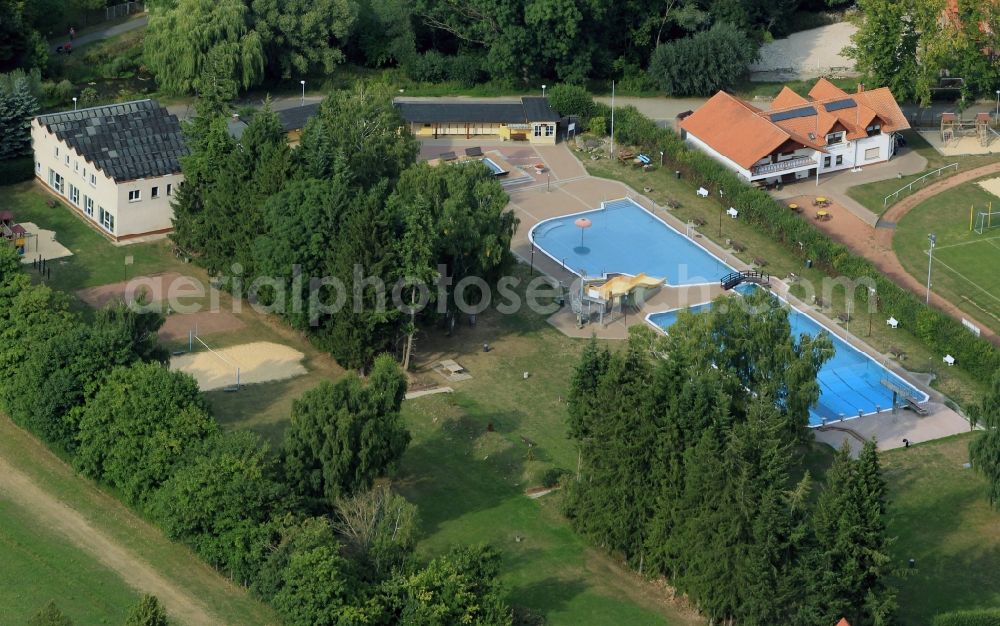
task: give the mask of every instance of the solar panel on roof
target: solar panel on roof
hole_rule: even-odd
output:
[[[769,117],[772,122],[776,122],[786,120],[816,115],[817,113],[814,107],[810,106],[772,114]]]
[[[850,108],[855,108],[858,104],[852,99],[849,98],[831,102],[824,105],[825,109],[829,112]]]

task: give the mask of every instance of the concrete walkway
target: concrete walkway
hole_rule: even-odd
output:
[[[923,418],[908,410],[900,410],[895,413],[889,411],[835,423],[828,426],[814,429],[814,435],[816,440],[838,450],[846,440],[851,449],[852,457],[857,458],[865,440],[875,440],[879,451],[905,447],[904,439],[914,444],[950,436],[970,431],[970,424],[966,419],[939,403],[927,403],[927,407],[932,414]]]
[[[847,209],[863,222],[873,227],[878,223],[879,216],[849,196],[847,190],[856,186],[924,172],[928,163],[923,156],[909,148],[889,161],[864,167],[859,173],[848,170],[820,176],[818,183],[815,178],[808,179],[784,185],[781,191],[770,191],[773,197],[783,200],[801,196],[823,196],[828,197]]]

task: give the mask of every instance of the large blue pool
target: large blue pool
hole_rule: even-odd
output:
[[[810,409],[810,425],[819,425],[825,420],[834,421],[858,416],[859,411],[865,414],[890,408],[892,404],[892,392],[881,384],[881,380],[888,378],[901,387],[910,391],[913,395],[926,401],[928,396],[912,386],[867,355],[854,348],[835,334],[829,333],[835,349],[835,354],[820,370],[817,377],[820,387],[820,396],[817,404]],[[814,336],[824,329],[820,322],[793,308],[788,312],[792,335],[797,337],[803,334]],[[650,314],[647,319],[652,324],[664,330],[676,322],[679,310]],[[689,307],[695,313],[709,309],[711,302]]]
[[[687,285],[717,282],[724,275],[732,270],[719,259],[629,199],[605,202],[601,209],[546,220],[536,225],[531,232],[532,241],[540,250],[578,275],[583,271],[590,278],[612,272],[619,272],[634,275],[643,272],[653,277],[665,278],[669,285]],[[592,220],[592,226],[582,230],[574,224],[580,216]]]

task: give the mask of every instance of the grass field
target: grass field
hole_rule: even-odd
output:
[[[944,156],[935,149],[916,131],[910,130],[902,132],[908,144],[908,149],[916,151],[928,161],[923,172],[917,174],[859,185],[848,189],[848,195],[879,216],[889,207],[884,205],[884,198],[927,173],[953,163],[958,163],[958,170],[953,168],[934,176],[929,177],[912,188],[914,191],[943,178],[996,161],[996,157],[992,155],[954,156]],[[900,194],[899,198],[905,197],[906,194]]]
[[[662,206],[672,199],[681,205],[670,212],[682,220],[704,219],[707,225],[698,229],[702,235],[724,245],[727,240],[735,240],[744,245],[746,252],[733,255],[748,263],[757,257],[769,263],[764,269],[774,276],[783,277],[791,272],[819,286],[826,275],[818,268],[807,269],[802,258],[758,231],[755,227],[740,220],[723,219],[722,237],[717,234],[721,207],[715,200],[699,198],[695,193],[696,186],[686,179],[675,179],[671,171],[661,170],[646,172],[604,160],[595,161],[585,160],[584,164],[591,174],[622,181],[638,191],[647,186],[654,189],[647,195]],[[977,380],[958,368],[944,367],[940,361],[941,356],[930,351],[913,335],[889,329],[885,324],[886,312],[875,311],[870,324],[867,304],[857,299],[851,306],[854,321],[851,326],[853,333],[884,354],[892,347],[899,347],[908,354],[904,365],[908,370],[935,374],[933,386],[956,401],[963,404],[975,398],[986,383]],[[837,296],[821,312],[834,320],[847,309],[847,298]],[[792,295],[802,296],[793,284]],[[921,240],[926,241],[926,230]]]
[[[935,613],[962,609],[1000,607],[1000,512],[990,509],[985,495],[986,485],[982,477],[963,467],[968,460],[967,443],[976,435],[968,434],[884,453],[882,457],[891,497],[889,532],[898,538],[891,551],[901,565],[911,558],[916,559],[917,572],[897,582],[899,589],[900,622],[902,626],[924,626]]]
[[[160,531],[138,517],[116,499],[77,474],[30,435],[13,425],[8,418],[0,415],[0,457],[31,479],[45,491],[82,515],[90,525],[136,556],[155,567],[158,574],[204,604],[229,623],[254,625],[274,624],[278,620],[272,611],[211,569],[188,549],[165,538]],[[51,599],[77,624],[121,624],[129,605],[139,596],[123,579],[34,516],[3,498],[0,502],[0,553],[3,565],[0,569],[0,620],[5,624],[21,624]]]
[[[985,230],[981,235],[969,229],[970,207],[974,206],[976,212],[986,209],[992,201],[996,211],[1000,211],[1000,199],[972,181],[929,199],[915,207],[898,224],[893,240],[894,249],[900,261],[908,272],[922,281],[926,279],[928,266],[928,233],[934,233],[937,237],[932,270],[932,289],[995,330],[1000,330],[1000,274],[995,269],[1000,266],[1000,229]]]

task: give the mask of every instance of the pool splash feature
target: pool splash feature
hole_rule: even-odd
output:
[[[804,334],[813,338],[822,331],[827,331],[835,350],[833,357],[823,365],[816,376],[820,387],[820,395],[816,404],[810,408],[810,426],[819,426],[828,423],[883,411],[892,407],[892,392],[881,383],[884,378],[926,402],[929,397],[868,355],[854,347],[815,319],[783,302],[787,307],[792,336],[798,337]],[[677,321],[679,313],[685,309],[675,309],[647,315],[647,322],[665,332]],[[695,305],[686,309],[697,314],[712,309],[712,302]]]
[[[602,208],[545,220],[535,225],[529,233],[529,239],[540,251],[575,274],[597,277],[618,273],[634,275],[641,273],[665,279],[670,286],[693,285],[717,283],[721,276],[733,271],[726,263],[674,229],[631,199],[625,198],[602,203]],[[581,241],[581,229],[575,225],[579,218],[590,219],[591,225],[586,230],[585,242]]]
[[[501,166],[494,161],[488,157],[481,158],[482,163],[487,166],[494,176],[499,177],[508,174]]]

